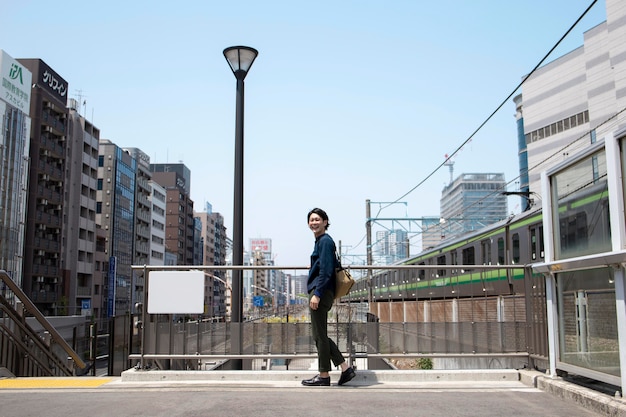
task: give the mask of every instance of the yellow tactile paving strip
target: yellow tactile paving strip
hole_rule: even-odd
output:
[[[12,378],[0,379],[0,389],[41,389],[50,388],[54,389],[63,388],[93,388],[98,387],[112,381],[112,378],[99,378],[95,377],[75,378],[67,377],[63,378],[45,377],[38,377],[34,378]]]

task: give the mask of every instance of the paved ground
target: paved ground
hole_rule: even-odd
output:
[[[586,408],[568,395],[559,394],[554,388],[550,393],[534,386],[542,377],[536,374],[515,377],[517,371],[487,374],[467,373],[404,372],[393,374],[359,370],[359,376],[348,385],[337,386],[338,373],[332,374],[333,382],[332,387],[302,387],[299,380],[312,375],[295,371],[210,372],[211,378],[204,377],[207,373],[179,373],[163,371],[145,372],[128,372],[125,376],[113,378],[86,377],[68,378],[13,378],[0,380],[0,417],[27,416],[69,417],[74,416],[102,417],[143,416],[262,416],[281,417],[330,415],[345,416],[522,416],[569,416],[626,415],[626,408],[621,408],[622,402],[607,396],[591,392],[586,394]],[[582,396],[580,387],[571,387],[562,389]]]

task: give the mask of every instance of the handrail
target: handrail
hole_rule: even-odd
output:
[[[34,316],[41,326],[50,334],[53,341],[61,347],[81,370],[84,370],[87,366],[85,363],[65,340],[25,294],[10,277],[6,271],[0,269],[0,278],[22,303],[27,311]]]
[[[523,340],[527,331],[519,319],[503,322],[491,333],[480,325],[475,326],[472,319],[471,329],[467,327],[469,322],[459,322],[460,334],[446,336],[439,333],[437,324],[423,328],[420,334],[393,328],[385,330],[384,343],[390,346],[379,346],[379,323],[369,322],[369,312],[359,312],[359,320],[368,320],[353,323],[349,312],[348,323],[340,323],[338,317],[338,335],[350,358],[382,359],[393,358],[529,358],[530,351],[516,341],[519,336]],[[281,323],[267,323],[267,327],[247,329],[256,333],[250,336],[265,340],[270,335],[280,346],[267,352],[237,351],[229,352],[212,348],[216,337],[221,337],[220,344],[226,348],[232,332],[243,331],[246,323],[232,323],[213,334],[213,328],[187,328],[188,323],[178,330],[175,348],[165,353],[163,346],[155,347],[160,340],[172,340],[172,326],[160,327],[151,320],[146,308],[149,292],[149,273],[153,271],[175,271],[192,270],[204,272],[242,270],[308,270],[308,266],[248,265],[132,265],[133,270],[142,270],[145,278],[144,307],[139,310],[141,317],[139,329],[141,341],[138,351],[127,355],[128,359],[136,361],[138,369],[148,369],[147,361],[175,360],[196,361],[267,359],[303,359],[316,357],[306,343],[296,348],[292,347],[293,341],[288,338],[299,332],[297,328],[293,331],[282,323],[279,332],[276,327]],[[460,273],[480,274],[498,270],[522,270],[525,264],[507,265],[345,265],[353,270],[371,270],[383,273],[387,271],[404,271],[452,269]],[[508,344],[501,340],[508,330],[513,332],[515,339]],[[488,341],[478,343],[477,338],[486,330]],[[463,331],[470,331],[473,337],[463,338]],[[482,301],[487,293],[483,292],[478,299]],[[494,350],[491,343],[503,346]],[[259,287],[263,291],[272,294],[269,290]],[[358,327],[367,322],[367,328]],[[248,349],[254,341],[248,340]],[[475,297],[467,298],[474,303]],[[431,347],[424,345],[428,340]],[[448,347],[449,343],[458,347]],[[340,301],[337,306],[345,304]],[[395,332],[403,333],[397,336]],[[443,342],[445,347],[440,347]]]

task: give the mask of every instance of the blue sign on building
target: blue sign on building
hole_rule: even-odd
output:
[[[116,277],[116,257],[112,255],[109,259],[108,284],[108,288],[107,313],[108,317],[114,317],[115,313]]]

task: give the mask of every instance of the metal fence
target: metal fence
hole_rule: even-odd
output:
[[[364,296],[345,302],[336,302],[329,315],[329,334],[351,361],[361,359],[369,369],[389,368],[390,358],[428,358],[436,361],[439,368],[534,366],[534,361],[546,359],[545,297],[537,283],[541,279],[526,269],[522,290],[512,294],[486,294],[479,296],[459,295],[450,297],[424,298],[407,296],[381,297],[373,301]],[[291,320],[274,316],[240,323],[222,322],[201,318],[178,322],[171,315],[161,314],[151,315],[144,311],[133,320],[140,326],[131,326],[135,343],[128,357],[128,365],[144,368],[188,370],[228,369],[232,359],[240,360],[244,369],[294,368],[299,365],[308,369],[316,357],[316,349],[311,336],[306,303],[299,312],[291,312]],[[149,290],[149,271],[168,269],[180,271],[195,270],[237,269],[237,267],[148,267],[132,267],[143,270]],[[395,266],[352,266],[352,271],[361,270],[360,280],[371,280],[371,275],[383,271],[394,271]],[[473,272],[482,276],[486,271],[514,269],[521,270],[521,266],[471,266]],[[240,353],[233,353],[233,338],[242,335]],[[421,265],[414,268],[403,266],[402,271],[415,269],[415,273],[432,267]],[[447,268],[459,270],[460,266],[435,265],[438,271]],[[271,266],[275,270],[291,270],[295,269]],[[301,318],[294,323],[293,316]],[[252,266],[242,269],[256,269]]]

